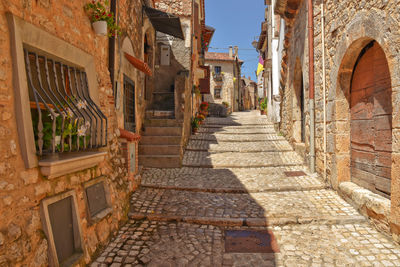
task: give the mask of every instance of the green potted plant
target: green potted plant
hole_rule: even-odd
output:
[[[261,115],[265,115],[267,110],[267,100],[265,97],[260,103],[260,107]]]
[[[195,134],[196,133],[198,129],[200,124],[199,123],[199,119],[195,117],[196,118],[193,118],[191,122],[192,134]]]
[[[92,23],[93,28],[96,34],[101,35],[115,36],[115,35],[120,33],[120,28],[115,22],[114,14],[108,10],[109,1],[107,0],[104,1],[104,5],[101,1],[94,1],[93,1],[85,5],[84,8],[88,14]]]

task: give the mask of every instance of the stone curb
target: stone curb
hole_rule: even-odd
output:
[[[199,165],[189,164],[182,164],[182,167],[197,168],[204,168],[223,169],[227,169],[232,168],[230,169],[236,168],[234,169],[241,168],[246,168],[250,169],[255,168],[262,168],[277,167],[275,168],[284,167],[290,167],[297,166],[301,167],[304,166],[304,163],[295,163],[291,164],[287,163],[289,164],[282,164],[278,165],[270,164],[262,164],[246,166],[228,165],[221,165],[203,164]]]
[[[259,139],[255,140],[218,140],[211,138],[205,139],[207,138],[196,138],[192,136],[189,140],[192,141],[216,141],[219,143],[235,143],[239,142],[241,143],[266,142],[284,141],[286,140],[281,138],[276,139],[260,140]]]
[[[141,184],[141,188],[146,189],[156,189],[171,190],[186,191],[195,192],[218,193],[244,194],[252,193],[275,192],[281,192],[304,191],[309,191],[329,189],[329,186],[324,185],[304,187],[290,186],[286,186],[277,188],[255,189],[251,190],[236,188],[208,188],[190,187],[168,186],[163,186],[148,184]]]
[[[186,149],[186,151],[201,152],[209,152],[210,154],[223,153],[227,153],[231,152],[238,153],[268,153],[275,152],[277,151],[272,149],[268,150],[246,150],[242,151],[236,150],[215,150],[196,148],[190,148],[189,145]],[[279,153],[292,152],[296,152],[292,149],[281,149],[280,148]]]
[[[271,134],[275,134],[277,133],[270,131],[272,132],[255,132],[247,133],[229,132],[213,132],[201,131],[201,130],[196,133],[203,134],[207,134],[214,135],[212,134],[223,135],[247,135],[262,135]]]
[[[179,216],[163,214],[148,214],[136,212],[130,212],[128,215],[129,219],[136,220],[142,220],[146,219],[150,221],[177,222],[181,222],[204,225],[223,226],[245,226],[256,227],[279,226],[298,224],[312,224],[337,225],[363,223],[367,221],[365,217],[361,216],[332,217],[309,218],[293,217],[271,218],[272,219],[262,218],[219,218],[213,217],[191,216]]]

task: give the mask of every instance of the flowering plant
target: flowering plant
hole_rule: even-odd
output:
[[[99,1],[97,1],[93,0],[92,2],[88,3],[84,6],[85,11],[89,14],[91,22],[104,21],[107,23],[109,37],[121,34],[120,29],[120,28],[115,22],[114,13],[109,11],[108,10],[107,6],[109,5],[109,1],[107,0],[104,1],[104,4]]]
[[[207,102],[202,102],[200,105],[200,109],[204,111],[208,111],[209,107],[209,103]]]

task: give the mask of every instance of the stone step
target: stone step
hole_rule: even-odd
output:
[[[178,121],[175,119],[147,119],[144,121],[144,125],[147,127],[181,127],[183,122],[179,121]]]
[[[192,167],[215,168],[253,168],[268,167],[291,166],[302,166],[304,163],[304,159],[300,157],[297,153],[292,151],[288,152],[231,152],[211,153],[203,151],[186,151],[183,160],[183,166]]]
[[[327,186],[318,175],[309,173],[307,166],[290,167],[286,167],[243,168],[229,168],[222,169],[185,167],[177,169],[165,169],[147,168],[142,174],[141,186],[192,191],[239,193],[252,192],[292,191],[305,191],[315,189],[322,189]],[[296,176],[287,176],[288,172],[297,172]],[[305,174],[299,174],[302,170]]]
[[[144,135],[141,139],[140,144],[145,145],[180,145],[181,141],[181,136],[148,136]]]
[[[342,199],[332,190],[299,191],[287,192],[276,192],[241,194],[194,192],[145,188],[141,188],[133,193],[131,200],[131,209],[128,216],[132,219],[167,220],[183,221],[193,223],[219,225],[256,226],[317,223],[332,224],[363,223],[366,219],[362,216],[349,204]]]
[[[192,136],[191,135],[190,140],[205,140],[209,141],[226,142],[251,142],[270,141],[285,140],[285,138],[276,134],[259,134],[255,135],[247,134],[222,134],[214,133],[216,134],[202,133],[198,133]]]
[[[139,165],[141,165],[145,167],[146,168],[177,168],[181,167],[181,159],[180,155],[143,155],[139,156]]]
[[[143,135],[148,136],[181,136],[182,134],[182,127],[156,127],[152,126],[154,127],[145,127],[145,132],[144,130]]]
[[[139,145],[139,154],[142,155],[180,155],[181,151],[181,149],[180,145],[141,145],[143,144]]]
[[[290,144],[286,141],[274,141],[240,142],[222,142],[202,140],[190,140],[190,141],[186,149],[189,150],[199,151],[220,152],[274,152],[278,151],[282,152],[293,151],[293,149]]]
[[[146,119],[174,119],[175,113],[174,115],[174,111],[170,110],[149,110],[145,112],[145,115]]]

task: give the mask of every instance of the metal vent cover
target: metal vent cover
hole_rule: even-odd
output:
[[[271,231],[265,230],[260,231],[252,230],[225,230],[225,252],[228,253],[275,253],[279,252],[279,248],[276,239],[274,235]]]

